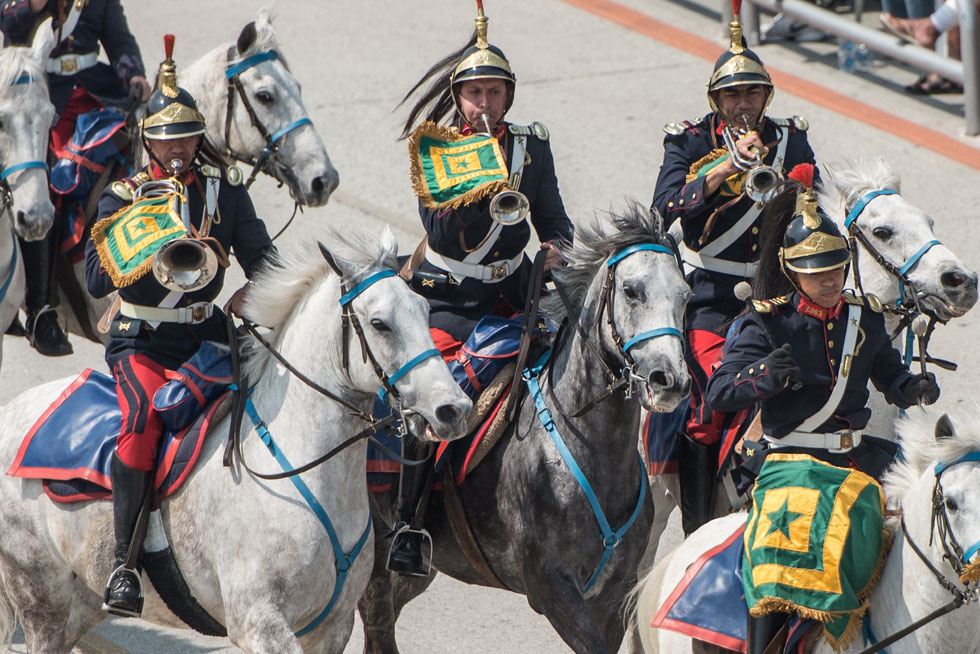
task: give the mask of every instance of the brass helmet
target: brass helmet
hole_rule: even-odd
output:
[[[850,261],[850,251],[847,243],[836,225],[818,206],[817,199],[813,189],[813,164],[800,164],[791,171],[789,177],[800,182],[806,187],[797,197],[796,209],[783,237],[783,244],[779,251],[779,258],[784,273],[788,275],[790,271],[801,273],[816,273],[845,267]]]
[[[143,138],[159,140],[175,139],[205,134],[205,119],[198,109],[195,101],[189,92],[177,86],[175,65],[172,57],[174,41],[174,36],[169,34],[164,36],[165,54],[166,58],[160,65],[157,82],[157,88],[152,94],[147,104],[146,115],[140,122],[140,133]]]
[[[484,15],[482,0],[477,0],[478,14],[476,20],[476,43],[465,50],[450,77],[453,102],[458,114],[463,115],[458,103],[456,85],[468,80],[487,79],[503,79],[507,84],[510,92],[508,101],[504,109],[504,115],[508,111],[513,102],[516,77],[512,71],[508,60],[500,48],[488,43],[487,38],[488,19]]]
[[[734,15],[730,27],[730,47],[719,56],[707,84],[707,98],[712,111],[719,112],[719,108],[715,98],[715,93],[722,88],[744,85],[762,85],[768,87],[768,95],[762,113],[757,118],[757,123],[761,121],[774,96],[774,89],[771,78],[759,56],[746,47],[739,18],[739,11],[741,0],[732,0]]]

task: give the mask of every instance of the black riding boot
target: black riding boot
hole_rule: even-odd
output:
[[[785,634],[779,635],[781,630],[791,616],[785,613],[772,613],[757,618],[749,615],[747,633],[747,649],[746,654],[770,654],[782,651]],[[780,636],[778,644],[773,641]]]
[[[116,567],[109,580],[104,595],[103,610],[125,617],[140,617],[143,601],[140,574],[128,561],[129,552],[148,485],[152,478],[152,471],[141,471],[130,468],[119,459],[118,454],[114,454],[111,464],[112,497],[114,514],[115,545],[115,559]],[[139,548],[141,544],[136,542],[135,547]]]
[[[701,526],[713,518],[713,501],[717,478],[715,473],[720,444],[705,445],[693,440],[683,432],[679,432],[677,438],[678,467],[681,499],[682,527],[685,535],[691,534]]]
[[[427,445],[410,436],[403,437],[402,455],[406,458],[416,460],[424,458],[427,462],[413,466],[402,465],[399,480],[399,494],[396,506],[397,521],[393,528],[395,532],[387,564],[387,569],[400,574],[414,576],[427,576],[429,571],[423,562],[422,549],[423,540],[429,536],[424,528],[424,507],[422,497],[427,485],[431,478],[433,450]]]
[[[48,241],[53,238],[50,234],[42,240],[33,242],[20,241],[24,262],[26,285],[26,295],[25,302],[27,313],[26,334],[32,346],[40,353],[47,356],[60,356],[72,354],[73,349],[60,325],[56,308],[57,300],[52,288],[54,256],[52,249],[53,245]]]

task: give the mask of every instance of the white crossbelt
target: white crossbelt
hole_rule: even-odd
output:
[[[122,316],[147,321],[153,323],[168,322],[186,324],[197,324],[205,321],[213,315],[214,305],[210,302],[199,302],[184,307],[172,308],[153,307],[134,304],[121,300],[119,309]]]
[[[754,275],[757,269],[757,263],[753,262],[749,263],[736,262],[711,256],[707,256],[690,249],[682,241],[679,246],[683,262],[694,267],[728,275],[750,278]]]
[[[463,277],[479,279],[485,283],[498,283],[517,270],[523,259],[524,253],[520,252],[514,257],[508,260],[503,260],[485,264],[469,263],[448,258],[441,255],[427,247],[425,258],[429,263],[458,277]]]
[[[45,62],[45,72],[60,75],[73,75],[81,71],[95,66],[98,60],[98,52],[89,52],[91,53],[77,54],[72,53],[50,58]]]
[[[824,449],[831,452],[846,452],[858,446],[862,440],[862,430],[843,430],[835,432],[821,433],[793,431],[780,438],[764,437],[771,447],[777,448],[790,446],[817,449]]]

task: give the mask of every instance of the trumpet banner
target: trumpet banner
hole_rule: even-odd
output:
[[[776,453],[767,456],[752,492],[753,508],[744,532],[745,553],[741,564],[746,601],[752,614],[758,616],[774,612],[795,612],[805,618],[823,621],[826,639],[836,648],[845,646],[860,630],[861,618],[866,610],[872,586],[880,572],[889,541],[883,527],[884,496],[880,486],[873,478],[857,470],[835,467],[805,454]]]
[[[462,136],[456,128],[449,128],[427,121],[419,126],[409,138],[409,150],[411,158],[411,176],[415,193],[425,207],[432,209],[456,208],[494,194],[506,188],[508,177],[508,168],[499,144],[496,138],[479,135]]]
[[[98,221],[92,228],[92,238],[101,262],[117,288],[128,286],[143,276],[151,269],[154,255],[165,244],[175,239],[187,236],[187,231],[181,219],[178,203],[181,196],[176,193],[170,193],[157,197],[140,199],[112,215]]]

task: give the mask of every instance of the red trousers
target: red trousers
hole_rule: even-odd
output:
[[[710,331],[700,330],[687,330],[687,360],[692,379],[691,408],[684,432],[693,440],[706,445],[714,444],[720,440],[729,414],[713,412],[708,407],[704,396],[708,379],[713,371],[715,365],[721,358],[725,341],[724,337]]]
[[[154,469],[157,445],[162,435],[162,420],[152,405],[152,399],[157,389],[169,380],[165,375],[166,369],[145,355],[137,354],[117,362],[113,374],[116,380],[118,401],[122,414],[122,427],[117,442],[117,454],[128,467],[138,470],[149,471]]]

